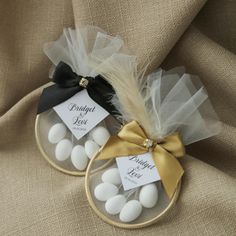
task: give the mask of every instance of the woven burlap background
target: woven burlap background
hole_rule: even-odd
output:
[[[0,199],[0,235],[61,235],[102,236],[175,235],[236,235],[236,108],[236,33],[236,0],[73,0],[37,0],[0,0],[0,6]],[[37,148],[34,137],[34,124],[37,102],[43,85],[48,82],[49,61],[42,51],[42,44],[55,39],[61,34],[63,27],[79,25],[82,24],[91,24],[100,26],[112,34],[122,36],[132,51],[138,55],[140,62],[155,57],[151,68],[163,67],[168,68],[178,65],[184,65],[189,72],[199,75],[207,88],[216,111],[223,123],[223,132],[218,136],[192,145],[188,149],[189,156],[182,161],[185,171],[181,195],[173,211],[159,223],[145,229],[133,230],[124,230],[113,227],[100,220],[89,207],[84,190],[84,178],[67,176],[50,167],[41,156]]]

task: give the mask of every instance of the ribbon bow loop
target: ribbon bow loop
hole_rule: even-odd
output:
[[[134,121],[127,124],[122,128],[118,134],[118,138],[119,137],[122,139],[127,141],[128,142],[137,144],[141,146],[143,146],[144,140],[146,139],[146,135],[143,130],[140,126],[134,126]]]
[[[153,159],[162,181],[163,185],[168,196],[170,198],[172,197],[176,189],[177,185],[181,178],[184,172],[180,164],[176,158],[179,157],[184,156],[185,152],[185,149],[178,134],[173,134],[163,139],[163,142],[159,143],[149,139],[146,135],[144,131],[141,127],[136,121],[132,121],[125,125],[117,135],[111,136],[107,142],[98,154],[96,159],[100,160],[111,159],[118,157],[143,154],[151,150],[152,155]],[[152,141],[150,144],[152,148],[146,143],[144,143],[148,141]]]
[[[96,78],[96,77],[85,76],[85,77],[78,75],[74,72],[72,70],[70,66],[61,61],[57,66],[53,75],[52,80],[55,83],[60,87],[63,88],[67,88],[76,86],[80,86],[82,89],[92,85],[94,82]]]
[[[114,92],[112,86],[105,81],[102,76],[98,75],[95,77],[77,75],[71,68],[70,66],[65,63],[61,61],[56,67],[53,76],[52,80],[55,84],[44,89],[39,101],[37,114],[41,113],[65,101],[84,89],[87,89],[88,94],[92,99],[106,110],[113,115],[117,115],[118,113],[115,108],[110,102],[110,97]]]

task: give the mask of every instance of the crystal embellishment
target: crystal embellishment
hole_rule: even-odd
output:
[[[150,139],[146,139],[144,142],[144,146],[149,149],[150,148],[152,148],[154,144],[154,141]]]
[[[79,83],[80,86],[84,88],[86,88],[89,82],[86,78],[82,78]]]

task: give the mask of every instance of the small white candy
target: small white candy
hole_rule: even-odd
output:
[[[72,150],[73,145],[72,145],[71,141],[67,139],[64,139],[62,140],[56,145],[55,154],[57,160],[62,161],[66,160],[70,155]]]
[[[155,206],[158,200],[158,190],[156,186],[156,184],[152,183],[147,185],[146,185],[141,188],[139,195],[139,200],[143,206],[143,207],[147,208],[151,208]]]
[[[76,168],[81,171],[85,169],[87,166],[88,162],[88,158],[85,152],[85,150],[83,146],[79,145],[78,145],[74,147],[71,154],[71,159],[72,163],[75,167]]]
[[[118,189],[115,185],[108,183],[102,183],[97,186],[96,187],[94,190],[94,194],[97,200],[102,201],[106,201],[110,198],[116,195],[117,195],[119,190]]]
[[[100,147],[99,148],[98,144],[91,140],[87,140],[85,143],[85,152],[90,159],[96,154]]]
[[[50,128],[48,135],[48,139],[50,143],[57,143],[65,137],[66,133],[66,126],[62,123],[58,123],[54,125]]]
[[[117,195],[113,197],[109,199],[108,199],[105,205],[105,208],[108,213],[112,215],[116,215],[116,214],[120,213],[121,210],[124,206],[126,202],[126,199],[124,195]]]
[[[125,204],[120,213],[119,217],[122,222],[126,222],[127,223],[133,221],[139,217],[142,211],[142,206],[140,202],[136,200],[130,200]]]
[[[116,185],[120,185],[121,183],[121,179],[120,174],[118,168],[112,168],[110,169],[109,169],[103,173],[102,177],[102,181],[104,182],[111,183]]]
[[[101,146],[102,146],[106,143],[110,136],[110,135],[107,129],[101,126],[97,127],[92,131],[92,137],[95,142]]]

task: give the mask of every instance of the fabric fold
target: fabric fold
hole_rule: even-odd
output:
[[[36,146],[34,138],[34,122],[37,104],[42,87],[48,80],[48,69],[50,65],[41,48],[44,43],[56,39],[61,33],[64,27],[73,26],[74,22],[71,1],[63,0],[39,1],[0,1],[0,93],[0,131],[0,235],[81,235],[85,236],[102,235],[124,236],[147,235],[154,236],[158,235],[169,236],[178,234],[185,235],[204,235],[208,236],[234,235],[236,230],[235,158],[236,154],[235,123],[235,78],[236,72],[234,51],[230,49],[235,43],[235,15],[233,11],[236,6],[236,2],[224,0],[220,1],[209,0],[203,10],[206,17],[201,14],[194,19],[195,26],[188,28],[190,23],[206,1],[201,0],[155,1],[117,1],[73,0],[73,7],[76,25],[89,24],[97,25],[114,34],[122,36],[132,48],[134,52],[138,50],[139,60],[143,63],[151,52],[156,55],[151,67],[156,69],[168,53],[163,68],[181,65],[187,66],[187,71],[199,75],[207,90],[217,113],[224,123],[222,133],[218,136],[192,145],[188,151],[193,157],[187,156],[180,161],[185,171],[182,183],[182,191],[173,211],[159,223],[147,228],[138,230],[129,230],[115,229],[94,216],[87,203],[84,188],[84,179],[65,175],[51,168],[43,159]],[[197,20],[208,30],[208,36],[198,27]],[[223,47],[216,43],[215,36],[220,41],[224,40]]]

